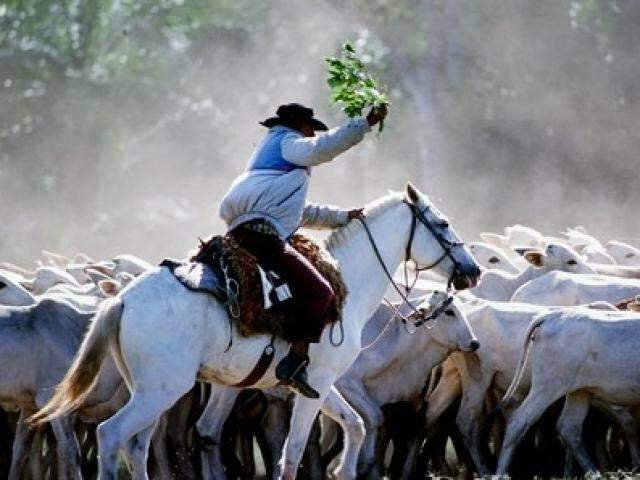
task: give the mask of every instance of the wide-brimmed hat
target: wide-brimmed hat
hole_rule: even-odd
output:
[[[278,125],[286,126],[291,128],[295,128],[301,124],[299,123],[305,123],[311,125],[316,130],[325,131],[329,129],[324,123],[314,118],[312,109],[297,103],[292,103],[279,106],[276,112],[276,116],[268,118],[260,123],[262,125],[268,128]]]

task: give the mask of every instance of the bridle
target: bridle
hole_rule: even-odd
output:
[[[386,265],[364,216],[360,215],[358,219],[363,225],[375,254],[385,274],[404,303],[409,306],[412,312],[420,316],[420,320],[412,323],[416,327],[421,326],[441,315],[451,304],[454,299],[451,287],[456,274],[461,270],[461,266],[452,253],[453,248],[464,246],[464,242],[453,242],[444,237],[441,230],[449,228],[447,220],[443,220],[435,226],[425,217],[425,212],[430,211],[431,207],[427,206],[421,210],[417,205],[404,201],[412,213],[412,221],[409,239],[405,249],[404,272],[405,277],[404,294],[400,289]],[[413,306],[409,300],[408,296],[416,283],[420,272],[436,268],[447,256],[454,265],[450,278],[448,279],[445,299],[427,315],[422,311]],[[411,259],[412,246],[418,222],[425,226],[431,233],[443,250],[443,254],[433,263],[424,267],[415,266],[415,280],[409,286],[407,264]],[[391,307],[397,317],[407,326],[411,322],[394,305],[385,298],[386,303]]]
[[[439,244],[443,250],[443,254],[433,263],[427,266],[421,267],[415,266],[416,276],[416,280],[420,272],[432,269],[439,265],[444,259],[448,257],[454,265],[451,275],[447,283],[447,291],[451,291],[451,285],[456,274],[462,270],[460,264],[452,254],[453,248],[457,247],[464,246],[464,242],[454,242],[449,240],[443,236],[440,229],[449,229],[449,223],[444,219],[437,225],[437,229],[426,217],[424,212],[431,211],[431,207],[427,206],[421,210],[415,204],[404,202],[409,208],[412,214],[412,221],[409,239],[405,252],[405,260],[404,264],[405,270],[405,288],[408,287],[407,279],[408,275],[407,270],[407,264],[411,259],[411,250],[418,221],[427,228]],[[415,279],[413,283],[412,288],[415,284]]]

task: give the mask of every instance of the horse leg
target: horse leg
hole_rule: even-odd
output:
[[[18,419],[12,449],[11,465],[8,477],[9,480],[19,480],[26,461],[31,443],[33,441],[35,432],[34,430],[30,430],[26,422],[26,418],[33,412],[25,412],[25,410],[20,410],[19,418]]]
[[[277,470],[274,474],[281,480],[294,480],[301,459],[306,446],[310,431],[314,421],[326,397],[330,392],[334,377],[326,377],[321,380],[312,378],[313,385],[322,393],[319,399],[312,399],[297,395],[295,399],[290,422],[289,432],[284,444],[281,458],[278,463]]]
[[[366,433],[364,422],[360,416],[343,397],[339,392],[335,386],[332,386],[321,408],[322,412],[338,423],[344,432],[344,448],[341,460],[333,474],[335,478],[340,479],[355,478],[357,473],[358,454]]]
[[[131,437],[125,444],[123,452],[127,462],[131,475],[131,480],[148,480],[147,469],[149,446],[152,437],[159,421]],[[167,477],[163,476],[164,474],[160,473],[160,478],[171,478],[171,474]]]
[[[370,396],[361,383],[356,381],[346,381],[340,383],[340,392],[348,403],[361,417],[364,422],[365,430],[365,435],[361,449],[356,449],[348,444],[348,440],[345,436],[345,446],[341,462],[357,462],[357,470],[360,475],[369,475],[374,478],[379,478],[381,474],[377,471],[376,452],[376,440],[378,430],[384,421],[384,415],[381,409]],[[355,459],[349,457],[349,455],[356,455]],[[346,450],[351,447],[349,452]]]
[[[73,479],[82,479],[80,461],[80,448],[74,430],[74,416],[67,415],[51,421],[51,426],[57,441],[57,450],[59,462],[58,469],[58,477],[60,480]]]
[[[202,457],[202,474],[204,480],[217,480],[226,479],[226,475],[224,471],[220,447],[221,436],[224,424],[232,410],[240,390],[236,388],[212,384],[211,387],[211,393],[205,408],[196,424],[196,429],[200,438],[202,446],[201,459]]]
[[[165,384],[163,388],[146,389],[142,392],[133,392],[128,403],[111,418],[99,425],[97,432],[99,451],[99,480],[109,480],[117,478],[117,458],[119,450],[124,447],[126,442],[137,434],[151,428],[155,423],[161,414],[165,411],[189,389],[188,385],[181,389],[178,385],[171,391]],[[148,447],[148,443],[139,442],[144,448]],[[147,433],[150,437],[152,431]]]

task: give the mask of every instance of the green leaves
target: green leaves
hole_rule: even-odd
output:
[[[362,115],[364,109],[371,106],[378,107],[384,104],[388,104],[388,98],[382,91],[376,80],[365,69],[365,64],[358,56],[353,46],[347,42],[342,47],[341,58],[327,57],[328,73],[327,82],[331,89],[331,100],[335,103],[340,104],[344,113],[350,118]],[[384,128],[381,122],[380,131]]]

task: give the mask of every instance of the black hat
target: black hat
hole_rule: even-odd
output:
[[[329,129],[324,123],[314,118],[313,117],[313,110],[298,103],[291,103],[289,104],[279,106],[276,112],[276,116],[269,118],[259,123],[268,128],[269,128],[279,125],[295,128],[301,123],[306,123],[311,125],[316,130],[325,131]]]

